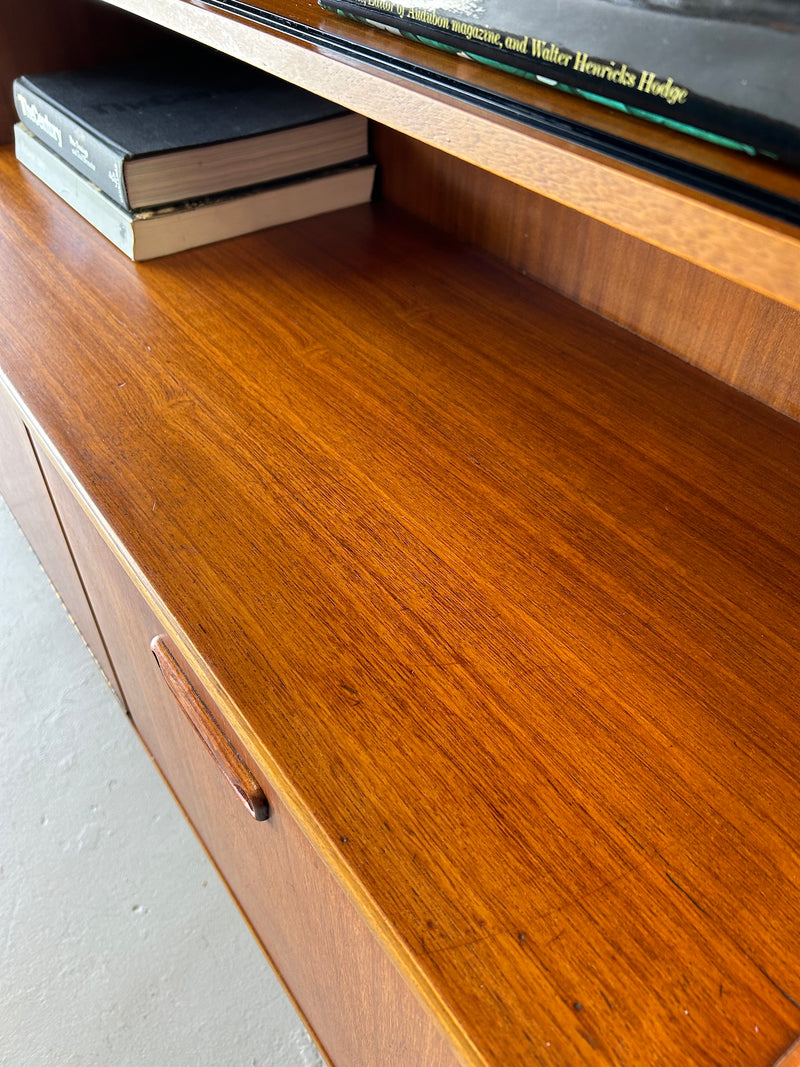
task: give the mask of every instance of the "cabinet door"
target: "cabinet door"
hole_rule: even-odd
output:
[[[0,494],[5,500],[110,684],[119,697],[116,679],[90,605],[82,585],[26,428],[6,390],[0,385]]]
[[[44,459],[46,474],[114,660],[135,725],[325,1053],[334,1064],[349,1067],[451,1067],[458,1061],[434,1022],[390,960],[348,896],[257,768],[248,766],[266,795],[270,814],[264,822],[255,820],[222,773],[195,725],[198,711],[224,732],[246,767],[249,757],[198,680],[179,648],[170,640],[112,552],[54,468]],[[164,668],[164,650],[170,663],[163,673],[150,647],[155,637]],[[212,749],[220,739],[210,738]]]

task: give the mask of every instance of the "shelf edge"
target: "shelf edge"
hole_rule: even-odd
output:
[[[372,119],[506,179],[783,304],[800,310],[800,235],[794,227],[775,223],[700,193],[696,193],[524,127],[425,88],[410,85],[398,76],[376,71],[329,51],[293,40],[193,0],[107,0],[103,1],[200,41],[329,98]]]

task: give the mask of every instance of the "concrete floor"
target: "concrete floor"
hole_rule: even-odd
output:
[[[4,503],[0,499],[0,1065],[10,1067],[320,1067],[322,1060],[244,923],[128,723]]]

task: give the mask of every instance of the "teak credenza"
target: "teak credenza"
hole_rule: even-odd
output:
[[[378,202],[136,267],[0,150],[0,487],[135,725],[330,1061],[338,1067],[577,1065],[769,1067],[800,1034],[800,233],[793,222],[693,180],[716,171],[788,204],[797,194],[798,177],[514,80],[520,103],[679,161],[675,175],[532,124],[493,103],[512,93],[507,77],[324,14],[309,0],[246,5],[178,0],[122,0],[112,5],[34,0],[4,19],[3,86],[18,72],[83,62],[146,42],[160,26],[195,37],[368,114],[382,177]]]

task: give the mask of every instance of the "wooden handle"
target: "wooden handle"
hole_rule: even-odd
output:
[[[164,636],[155,636],[150,646],[165,682],[178,704],[213,757],[219,768],[244,804],[257,821],[263,821],[269,818],[269,805],[263,790],[237,753],[230,740],[217,722],[201,697],[186,675],[168,646]]]

